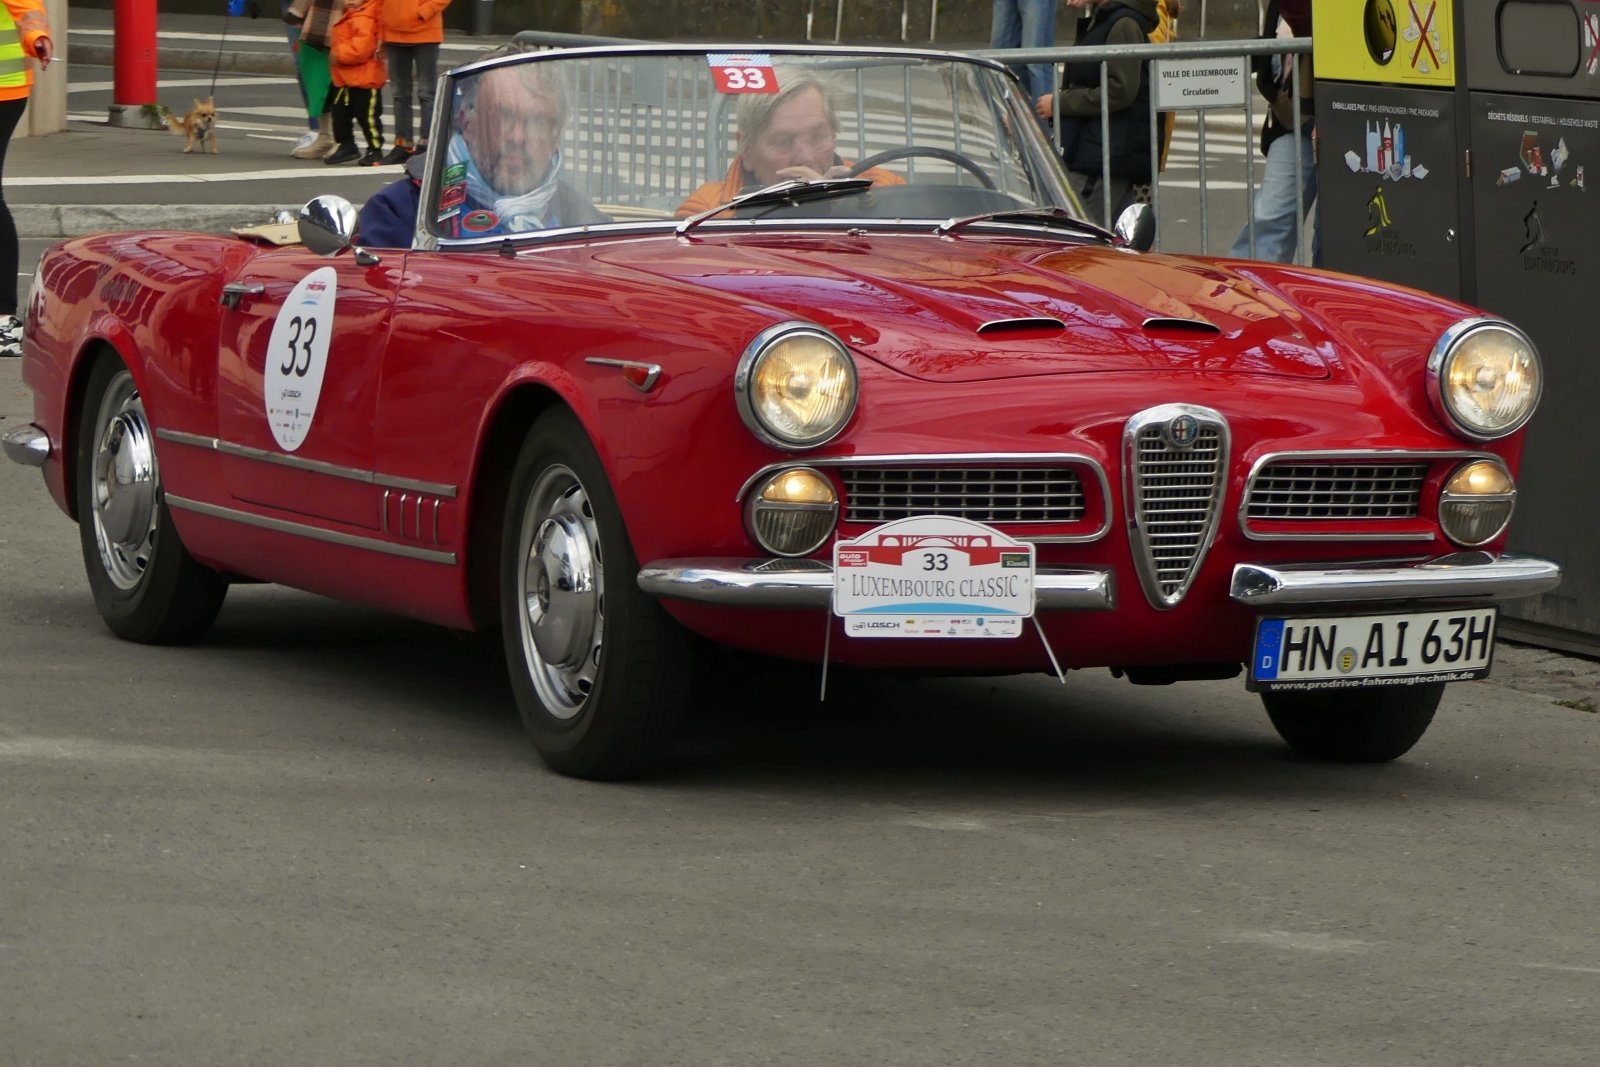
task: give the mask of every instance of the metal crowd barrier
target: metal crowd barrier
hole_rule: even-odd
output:
[[[1312,53],[1312,37],[1298,38],[1185,42],[1036,49],[983,50],[972,53],[1014,66],[1050,62],[1054,72],[1053,140],[1058,153],[1062,151],[1060,89],[1065,64],[1100,63],[1101,131],[1109,130],[1108,65],[1113,60],[1136,59],[1141,61],[1210,58],[1241,58],[1287,54],[1290,58],[1294,116],[1301,121],[1300,56]],[[1201,253],[1209,253],[1209,225],[1205,109],[1197,110]],[[1246,194],[1252,198],[1256,190],[1253,140],[1255,91],[1249,63],[1245,63],[1246,165]],[[1294,136],[1298,241],[1294,261],[1302,263],[1306,241],[1303,144],[1297,130]],[[1161,248],[1158,113],[1154,107],[1155,85],[1152,77],[1150,120],[1152,160],[1152,208],[1158,218],[1156,248]],[[1112,205],[1108,194],[1111,183],[1110,137],[1101,135],[1103,224],[1110,229]],[[1253,203],[1247,203],[1247,231],[1251,258],[1257,253]]]
[[[1016,67],[1047,62],[1053,66],[1055,91],[1051,133],[1058,155],[1062,149],[1061,79],[1066,63],[1099,63],[1102,131],[1110,127],[1108,88],[1109,63],[1132,58],[1147,63],[1152,61],[1213,58],[1246,60],[1255,56],[1286,55],[1290,58],[1293,112],[1298,117],[1301,111],[1300,56],[1312,53],[1312,37],[1033,49],[978,50],[971,53]],[[1250,255],[1256,255],[1255,217],[1252,200],[1256,191],[1254,138],[1255,90],[1249,62],[1243,64],[1246,129],[1246,222]],[[513,40],[524,47],[554,49],[615,44],[642,44],[643,40],[541,31],[522,31]],[[1199,215],[1201,254],[1209,254],[1209,211],[1206,127],[1206,109],[1198,109]],[[1303,138],[1294,136],[1295,190],[1297,215],[1295,263],[1306,262],[1307,229],[1305,218]],[[1156,248],[1162,248],[1161,205],[1159,114],[1153,105],[1149,116],[1152,153],[1152,208],[1158,219]],[[1101,190],[1109,191],[1111,183],[1110,137],[1101,136]],[[1102,195],[1102,222],[1108,229],[1113,225],[1111,197]]]

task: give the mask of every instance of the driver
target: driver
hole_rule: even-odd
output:
[[[737,136],[741,151],[734,159],[724,180],[705,183],[679,206],[677,217],[687,217],[717,207],[744,193],[790,179],[814,180],[847,176],[852,164],[834,151],[839,122],[829,87],[816,73],[800,68],[779,66],[774,72],[781,91],[775,94],[741,94],[737,106]],[[905,184],[904,178],[875,166],[859,175],[873,181],[874,187]]]
[[[444,222],[453,237],[478,237],[609,222],[583,195],[562,179],[561,135],[567,115],[567,98],[554,63],[529,62],[493,68],[460,87],[454,133],[450,139],[441,192],[441,215],[456,209]]]

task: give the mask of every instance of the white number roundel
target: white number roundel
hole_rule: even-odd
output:
[[[268,344],[263,381],[265,412],[274,438],[281,449],[292,453],[303,444],[314,420],[325,371],[334,318],[338,274],[333,267],[322,267],[310,273],[295,286],[277,315]]]

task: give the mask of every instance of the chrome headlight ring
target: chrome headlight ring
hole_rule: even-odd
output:
[[[741,418],[751,433],[764,443],[784,451],[806,450],[826,444],[841,434],[853,417],[859,397],[859,379],[854,361],[847,348],[826,329],[809,323],[791,320],[765,329],[748,344],[737,365],[734,380],[735,399]],[[762,417],[760,400],[755,394],[759,384],[759,372],[765,360],[783,344],[795,340],[819,340],[835,351],[847,382],[848,396],[830,421],[811,435],[787,435]]]
[[[1526,333],[1505,320],[1488,316],[1478,316],[1459,321],[1447,329],[1439,338],[1429,356],[1426,369],[1426,389],[1430,405],[1438,417],[1460,435],[1474,441],[1488,441],[1506,437],[1525,426],[1536,410],[1542,396],[1543,378],[1542,364],[1536,347]],[[1451,360],[1460,353],[1462,346],[1473,336],[1491,330],[1509,333],[1528,348],[1534,372],[1532,393],[1519,417],[1511,423],[1491,430],[1473,426],[1451,406],[1447,380]]]

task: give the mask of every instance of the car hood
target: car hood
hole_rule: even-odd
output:
[[[1275,292],[1222,263],[1188,258],[1123,252],[1103,246],[974,237],[895,236],[810,238],[786,235],[629,244],[596,252],[603,262],[719,291],[829,328],[858,351],[913,377],[943,383],[1071,373],[1185,370],[1301,378],[1328,378],[1332,341],[1317,325]]]

